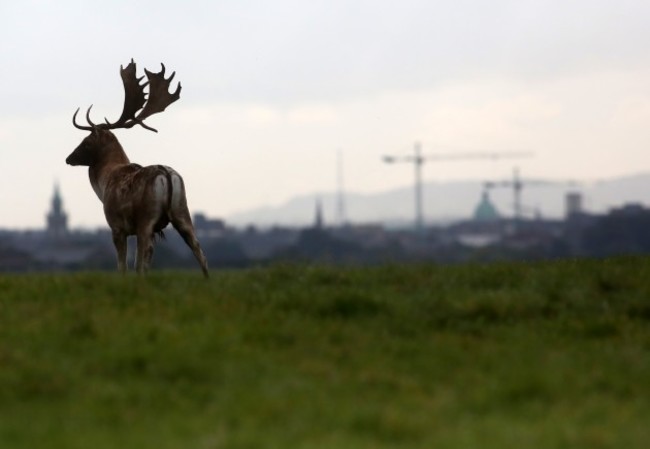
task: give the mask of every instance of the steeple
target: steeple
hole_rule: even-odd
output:
[[[322,206],[320,198],[319,197],[316,201],[316,208],[315,213],[314,228],[320,230],[323,228],[323,219]]]
[[[58,183],[55,183],[53,196],[51,202],[51,208],[47,216],[47,234],[54,238],[60,238],[66,235],[68,231],[67,228],[67,215],[63,209],[63,204]]]

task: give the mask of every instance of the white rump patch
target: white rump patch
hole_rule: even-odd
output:
[[[176,208],[180,205],[181,201],[184,196],[183,182],[179,174],[173,169],[171,167],[165,166],[169,173],[172,181],[172,194],[171,205],[172,209]]]
[[[160,175],[156,177],[153,190],[155,202],[156,204],[160,204],[162,205],[167,203],[168,193],[168,185],[167,187],[168,179],[164,176]]]

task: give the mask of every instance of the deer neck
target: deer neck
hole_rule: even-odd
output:
[[[100,156],[96,162],[89,167],[89,176],[91,185],[100,200],[103,201],[106,188],[114,172],[121,167],[129,164],[130,162],[125,152],[117,140],[108,144],[100,151]]]

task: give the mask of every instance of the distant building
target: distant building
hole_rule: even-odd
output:
[[[583,214],[583,198],[581,193],[577,192],[568,192],[565,197],[565,214],[566,218],[570,218],[579,214]]]
[[[479,203],[475,209],[473,217],[475,221],[480,222],[492,222],[497,221],[501,218],[495,206],[491,201],[487,190],[482,192],[482,197]]]
[[[222,237],[226,231],[225,221],[218,219],[211,219],[202,213],[195,213],[193,219],[193,223],[196,233],[199,238],[211,238]]]
[[[46,232],[49,237],[57,239],[65,237],[68,233],[68,229],[67,225],[68,219],[67,215],[63,209],[62,200],[60,193],[59,185],[55,183],[54,192],[51,203],[51,208],[47,215],[47,225]]]

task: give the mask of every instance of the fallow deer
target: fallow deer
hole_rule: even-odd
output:
[[[72,120],[75,128],[91,132],[66,159],[66,163],[73,166],[88,166],[91,186],[103,204],[104,213],[112,234],[112,238],[116,249],[118,269],[121,273],[126,273],[127,236],[136,235],[137,242],[136,271],[141,274],[147,271],[151,262],[155,237],[163,235],[163,230],[170,222],[191,249],[202,269],[204,276],[208,277],[207,261],[196,237],[188,207],[183,179],[174,169],[163,165],[142,166],[131,162],[111,130],[132,128],[135,124],[152,131],[158,131],[142,122],[150,116],[163,111],[180,97],[181,86],[179,82],[174,94],[168,91],[175,72],[166,80],[164,63],[160,72],[153,73],[145,69],[148,81],[141,84],[144,76],[136,77],[136,65],[132,59],[128,66],[119,68],[125,92],[123,112],[115,123],[108,122],[95,124],[90,119],[91,105],[85,114],[89,126],[78,125],[76,119],[79,109],[74,113]],[[148,97],[144,90],[149,85]]]

